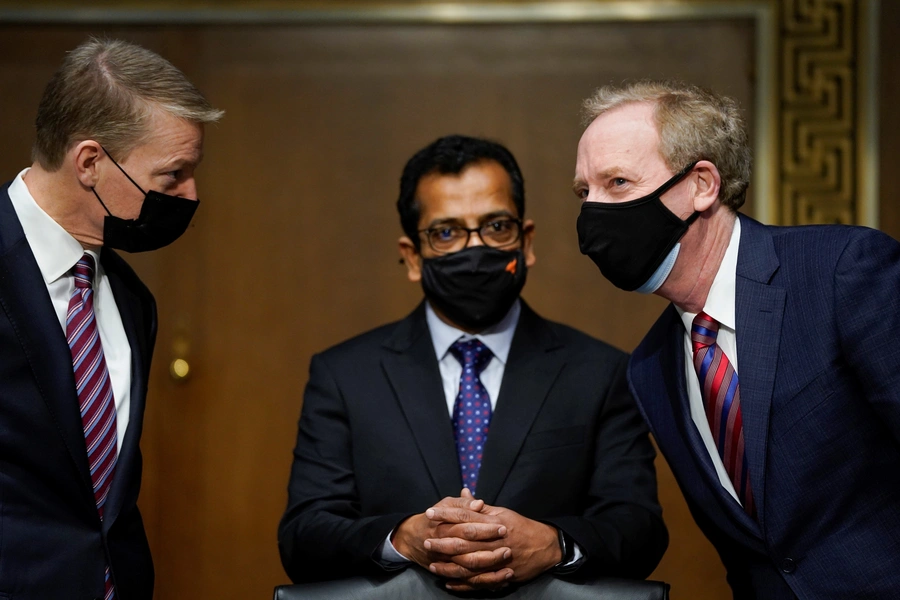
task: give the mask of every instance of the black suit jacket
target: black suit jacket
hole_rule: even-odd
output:
[[[105,509],[105,521],[100,520],[94,500],[70,351],[39,269],[8,195],[8,184],[0,188],[0,597],[18,600],[79,599],[103,598],[105,565],[109,562],[120,600],[150,600],[153,590],[153,569],[143,525],[136,504],[141,478],[141,457],[139,447],[150,362],[156,331],[156,308],[151,294],[121,258],[106,248],[99,255],[111,286],[132,351],[132,379],[129,423],[124,440],[120,440],[116,471]]]
[[[458,496],[463,485],[438,364],[422,304],[408,318],[356,337],[312,358],[290,480],[288,505],[278,532],[283,566],[294,582],[336,578],[381,571],[372,555],[393,528],[410,515],[420,513],[446,496]],[[542,319],[523,303],[495,408],[479,477],[478,495],[487,502],[557,526],[577,542],[587,556],[580,573],[645,578],[657,564],[669,542],[657,500],[653,447],[625,383],[626,354],[575,330]]]

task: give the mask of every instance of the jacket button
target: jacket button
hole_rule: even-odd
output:
[[[790,558],[785,558],[781,563],[781,568],[784,573],[789,574],[793,573],[796,569],[796,564],[794,560]]]

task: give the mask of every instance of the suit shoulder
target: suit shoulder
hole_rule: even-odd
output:
[[[813,255],[820,260],[825,259],[838,260],[848,247],[856,245],[882,247],[894,247],[899,243],[883,232],[868,227],[849,225],[803,225],[801,226],[767,226],[777,247],[787,251],[792,255]]]
[[[340,342],[316,354],[329,362],[347,360],[362,355],[372,355],[389,339],[403,320],[398,320],[375,328]]]

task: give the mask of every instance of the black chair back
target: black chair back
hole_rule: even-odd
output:
[[[629,580],[605,578],[586,582],[563,579],[548,575],[544,575],[524,585],[515,587],[499,592],[487,592],[468,594],[455,594],[446,590],[439,579],[419,569],[409,568],[400,573],[374,577],[357,577],[325,582],[280,586],[275,589],[275,600],[444,600],[451,598],[507,598],[521,600],[668,600],[669,585],[662,582]]]

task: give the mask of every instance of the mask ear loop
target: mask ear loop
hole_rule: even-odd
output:
[[[146,195],[147,194],[144,189],[135,182],[120,165],[116,162],[105,148],[101,143],[101,147],[113,163],[126,177],[132,184],[140,190],[142,194]]]
[[[126,178],[146,196],[146,193],[128,174],[112,157],[108,151],[101,144],[100,147],[118,169],[124,174]],[[106,211],[109,216],[113,216],[111,212],[97,193],[94,187],[90,187],[92,192]]]

